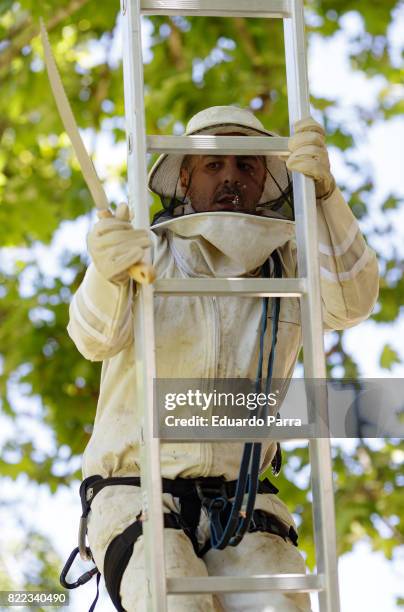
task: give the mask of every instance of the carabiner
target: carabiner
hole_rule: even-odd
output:
[[[75,582],[70,583],[66,581],[66,577],[76,557],[79,552],[79,548],[77,546],[72,552],[69,557],[64,566],[60,575],[60,583],[64,588],[69,589],[73,589],[78,587],[86,583],[95,575],[99,572],[98,568],[96,566],[87,572],[83,573]],[[89,548],[87,550],[87,555],[92,555]],[[89,557],[91,560],[91,556]]]
[[[86,545],[87,521],[86,517],[81,516],[79,524],[78,541],[78,547],[81,559],[85,561],[92,561],[91,551]]]

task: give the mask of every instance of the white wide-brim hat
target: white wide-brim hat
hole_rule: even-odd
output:
[[[239,132],[249,136],[276,136],[278,135],[265,129],[261,122],[249,110],[231,106],[214,106],[203,110],[192,117],[188,123],[184,135],[207,134],[224,134],[232,132]],[[150,171],[148,185],[150,190],[162,197],[172,198],[180,197],[179,187],[180,183],[179,179],[181,166],[184,158],[184,154],[162,154],[157,160]],[[258,205],[265,204],[279,199],[288,188],[290,179],[285,162],[273,155],[265,156],[268,171],[262,195]]]

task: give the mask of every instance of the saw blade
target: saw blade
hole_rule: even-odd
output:
[[[47,31],[41,18],[40,23],[41,38],[44,51],[44,58],[50,83],[57,107],[65,129],[70,139],[81,169],[83,175],[91,194],[97,209],[108,209],[109,205],[106,195],[100,180],[98,177],[92,161],[85,147],[81,137],[72,111],[59,74],[49,41]]]

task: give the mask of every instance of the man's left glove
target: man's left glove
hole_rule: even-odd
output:
[[[315,183],[316,197],[324,199],[329,197],[336,188],[335,180],[330,170],[330,165],[329,158],[325,142],[325,132],[322,126],[309,116],[308,118],[298,121],[295,125],[295,132],[288,142],[288,148],[292,152],[286,163],[287,167],[290,171],[300,172],[309,177],[314,179]]]

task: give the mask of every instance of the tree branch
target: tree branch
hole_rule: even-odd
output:
[[[11,44],[0,54],[0,80],[3,80],[8,74],[10,69],[10,65],[13,59],[20,54],[22,48],[29,44],[33,38],[39,34],[39,25],[33,21],[32,17],[28,16],[24,23],[14,27],[10,32],[10,36],[7,36],[7,40],[11,40]],[[90,0],[72,0],[67,6],[60,9],[52,16],[48,20],[46,25],[49,32],[60,23],[83,7]]]
[[[170,22],[171,31],[167,41],[169,52],[171,56],[173,62],[177,70],[184,70],[186,67],[186,63],[183,54],[183,49],[182,36],[180,31],[174,22]]]
[[[239,40],[238,44],[243,44],[245,50],[245,54],[251,59],[252,70],[261,81],[264,77],[269,79],[270,73],[268,67],[261,64],[257,59],[261,54],[251,33],[247,25],[246,19],[242,17],[238,17],[233,19],[235,29],[239,35]],[[263,105],[260,111],[264,112],[268,111],[271,105],[271,98],[268,90],[267,89],[257,94],[262,99]]]
[[[20,13],[20,14],[15,24],[11,26],[7,33],[7,40],[10,41],[20,34],[22,30],[24,30],[27,26],[32,20],[28,12]]]

